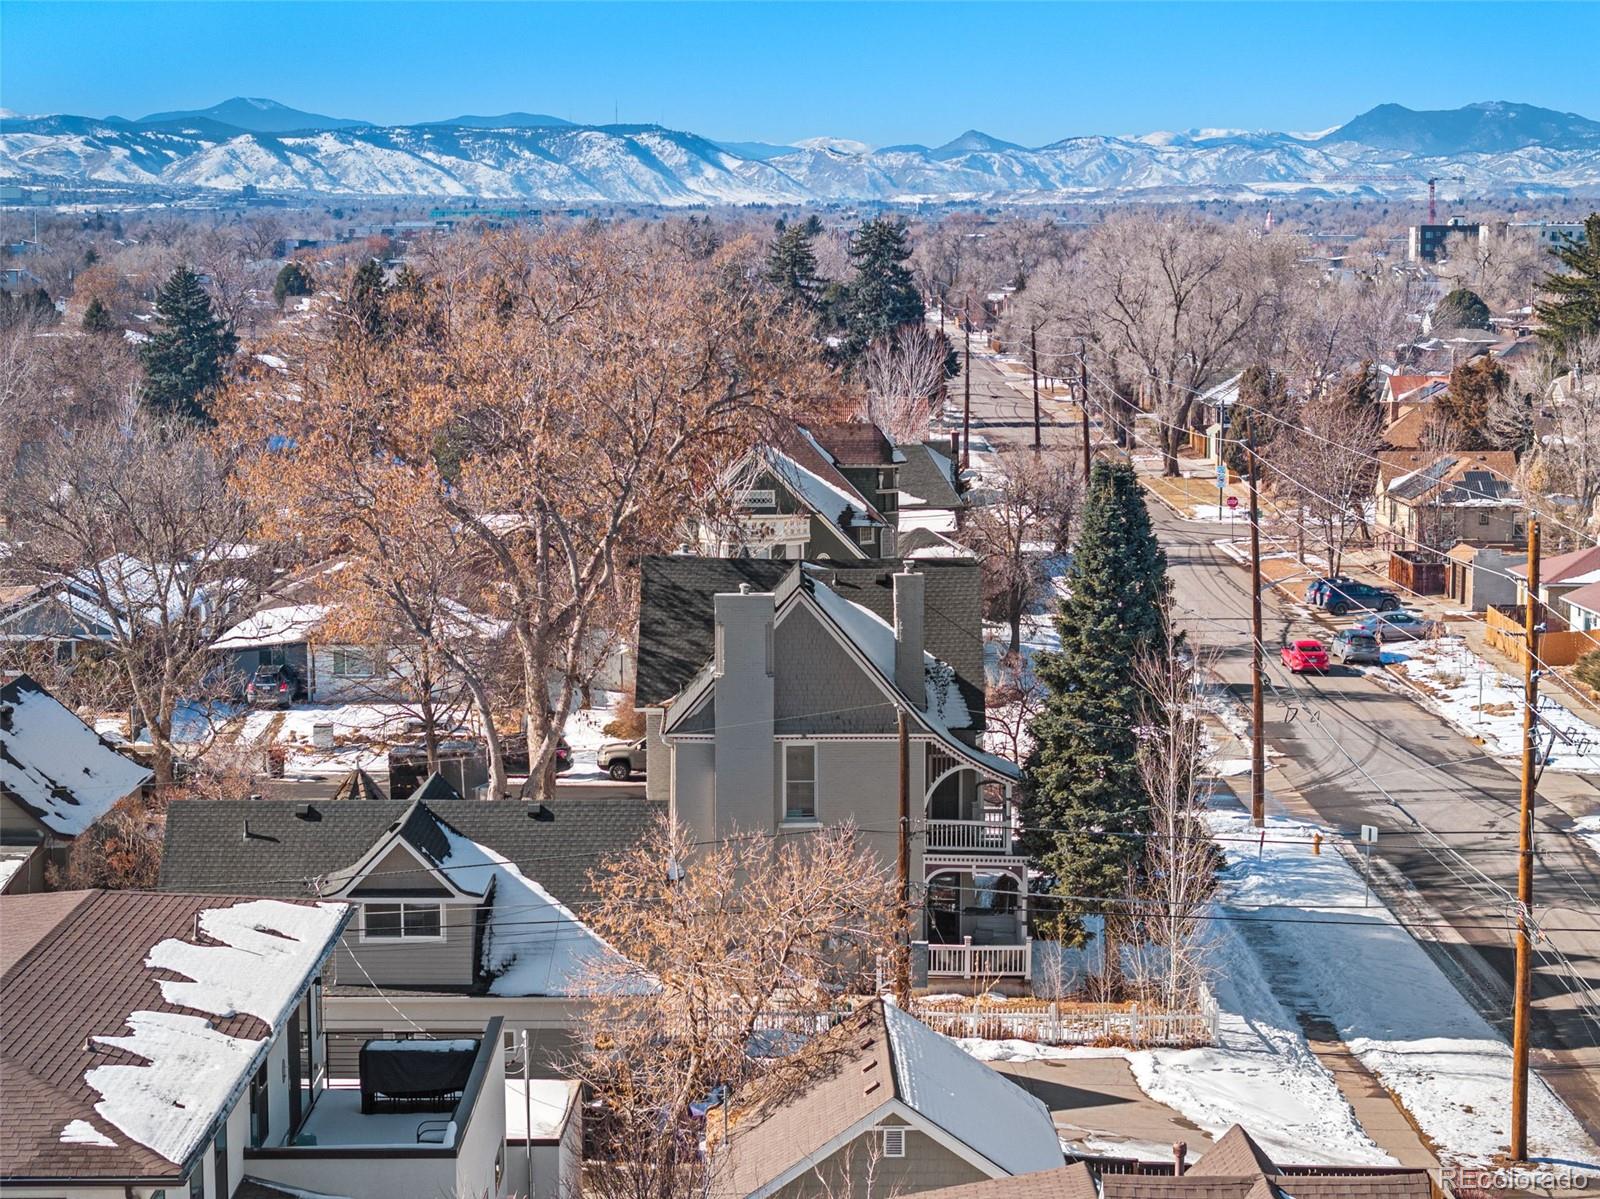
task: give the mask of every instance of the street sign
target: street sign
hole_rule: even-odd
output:
[[[1226,504],[1229,509],[1236,509],[1239,505],[1239,500],[1237,496],[1228,496],[1226,499]]]
[[[1378,839],[1378,830],[1376,826],[1366,825],[1361,825],[1360,840],[1367,843],[1375,843]]]
[[[1226,483],[1226,466],[1223,461],[1219,461],[1217,467],[1217,482],[1220,490]]]

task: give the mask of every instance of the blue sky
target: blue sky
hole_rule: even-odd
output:
[[[0,8],[0,105],[17,111],[137,116],[164,109],[203,107],[234,95],[267,96],[303,109],[382,122],[403,122],[515,110],[546,112],[584,122],[658,122],[720,138],[783,141],[824,134],[872,142],[942,142],[971,127],[1029,145],[1077,134],[1201,127],[1321,130],[1385,100],[1428,109],[1487,99],[1519,100],[1600,118],[1600,72],[1582,70],[1570,50],[1600,43],[1600,4],[1307,2],[1014,4],[576,3],[42,3],[6,0]]]

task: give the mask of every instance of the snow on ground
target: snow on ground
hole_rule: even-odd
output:
[[[1573,829],[1579,836],[1596,854],[1600,856],[1600,813],[1580,818],[1574,822]]]
[[[1415,697],[1462,732],[1481,739],[1490,753],[1503,758],[1520,758],[1522,742],[1522,681],[1504,674],[1473,652],[1462,639],[1452,637],[1434,641],[1386,644],[1383,655],[1385,668],[1368,668],[1368,674]],[[1592,771],[1600,768],[1600,731],[1569,711],[1548,695],[1541,700],[1540,712],[1544,741],[1548,745],[1552,726],[1557,731],[1547,768],[1562,771]],[[1398,678],[1387,667],[1395,668]]]
[[[597,707],[589,708],[578,708],[571,713],[564,727],[564,736],[572,752],[572,769],[559,776],[562,783],[606,780],[608,776],[598,763],[597,756],[599,750],[605,742],[618,739],[603,732],[604,727],[616,718],[616,704],[621,697],[604,692],[596,692]]]
[[[1261,986],[1262,994],[1243,1005],[1254,1021],[1264,1001],[1267,977],[1281,1002],[1327,1019],[1358,1058],[1400,1102],[1447,1163],[1482,1164],[1507,1151],[1510,1050],[1384,906],[1365,906],[1365,889],[1359,873],[1338,853],[1313,854],[1303,847],[1316,826],[1284,817],[1269,817],[1268,849],[1248,847],[1248,817],[1241,813],[1213,813],[1212,826],[1227,859],[1219,902],[1222,909],[1240,918],[1224,925],[1237,947],[1226,955],[1217,997],[1225,1012],[1235,1010],[1223,993]],[[1536,1156],[1586,1164],[1600,1172],[1596,1148],[1548,1085],[1536,1075],[1530,1090],[1531,1146]],[[1179,1053],[1171,1062],[1186,1067],[1173,1081],[1182,1090],[1217,1049]],[[1262,1118],[1278,1119],[1276,1101],[1263,1103]],[[1145,1089],[1163,1099],[1159,1076]],[[1252,958],[1261,971],[1240,970]],[[1249,1036],[1260,1036],[1258,1025],[1245,1025]],[[1251,1086],[1252,1101],[1264,1098]]]

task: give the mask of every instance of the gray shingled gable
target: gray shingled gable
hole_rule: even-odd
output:
[[[300,897],[316,894],[316,881],[360,861],[411,809],[405,801],[311,802],[284,800],[185,800],[169,806],[160,886],[168,891]],[[662,802],[630,797],[556,799],[548,804],[456,801],[439,805],[438,815],[463,836],[496,851],[570,908],[594,901],[587,875],[601,860],[641,841],[666,809]],[[249,836],[242,833],[248,818]]]
[[[905,459],[899,469],[900,505],[902,509],[931,508],[958,508],[964,506],[965,501],[951,480],[949,455],[924,442],[908,442],[896,446]],[[916,497],[915,501],[908,500],[907,494]]]
[[[718,559],[681,555],[645,558],[641,565],[641,600],[637,664],[637,703],[644,707],[663,705],[681,692],[710,658],[713,646],[714,595],[737,592],[742,582],[759,591],[774,591],[797,564],[791,561],[755,559]],[[984,683],[980,576],[976,561],[935,562],[918,564],[925,577],[925,651],[953,666],[976,731],[983,729]],[[860,604],[891,624],[893,617],[892,574],[903,565],[897,558],[846,564],[827,562],[805,564],[844,598]]]

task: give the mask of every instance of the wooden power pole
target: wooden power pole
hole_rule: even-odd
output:
[[[1261,556],[1260,551],[1257,464],[1253,434],[1247,438],[1251,576],[1252,667],[1251,684],[1252,696],[1251,772],[1250,776],[1251,816],[1254,827],[1264,828],[1264,675],[1263,650]]]
[[[969,312],[964,308],[963,315],[964,339],[964,359],[963,363],[964,395],[962,443],[962,456],[961,465],[963,469],[970,467],[971,363],[970,345],[971,333]]]
[[[1033,420],[1034,427],[1033,450],[1038,451],[1042,449],[1038,364],[1036,339],[1037,325],[1030,328],[1030,351],[1032,382]]]
[[[1527,1148],[1531,982],[1530,924],[1533,904],[1533,814],[1536,782],[1537,718],[1539,640],[1540,532],[1537,518],[1528,519],[1527,597],[1524,614],[1524,700],[1519,821],[1518,902],[1516,925],[1513,1042],[1512,1108],[1510,1154],[1513,1161],[1527,1161]]]
[[[911,894],[910,871],[910,769],[908,727],[905,711],[899,711],[897,724],[898,742],[898,792],[899,804],[898,877],[900,892],[901,916],[898,934],[895,991],[897,999],[903,1010],[909,1010],[911,998]]]
[[[1085,487],[1087,487],[1091,472],[1092,460],[1092,450],[1090,437],[1089,394],[1084,342],[1080,338],[1078,355],[1079,361],[1079,400],[1083,425],[1082,447]]]

